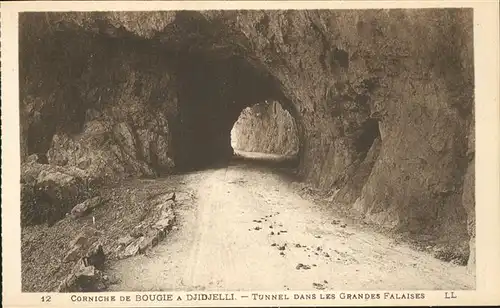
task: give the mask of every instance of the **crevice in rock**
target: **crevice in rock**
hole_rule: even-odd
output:
[[[380,138],[380,134],[378,121],[375,119],[368,119],[361,127],[361,133],[355,141],[355,146],[357,153],[359,153],[361,159],[363,160],[376,139],[376,138]]]

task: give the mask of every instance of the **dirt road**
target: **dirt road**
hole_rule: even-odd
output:
[[[474,289],[474,277],[467,275],[465,267],[440,261],[425,253],[413,250],[404,244],[395,244],[394,240],[369,230],[366,226],[347,224],[332,212],[302,198],[297,192],[297,183],[282,175],[260,167],[239,164],[222,169],[214,169],[185,175],[186,188],[196,192],[196,199],[191,202],[179,202],[178,215],[178,229],[174,230],[168,239],[144,255],[116,262],[109,271],[122,281],[111,288],[115,291],[218,290],[302,290],[325,289],[343,290],[378,289],[396,290],[401,289]]]

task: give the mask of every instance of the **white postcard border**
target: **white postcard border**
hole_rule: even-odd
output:
[[[471,305],[500,304],[500,179],[500,157],[499,58],[498,1],[341,1],[337,2],[313,1],[173,1],[163,2],[153,1],[139,2],[135,1],[111,2],[62,2],[40,1],[16,3],[1,3],[2,121],[2,220],[3,306],[8,307],[25,307],[38,306],[63,307],[74,305],[81,307],[94,306],[124,307],[129,306],[257,306],[298,306],[313,305],[320,306],[351,305]],[[458,291],[454,290],[432,291],[413,290],[403,291],[344,291],[350,293],[408,293],[425,293],[425,300],[344,300],[340,298],[343,291],[328,292],[336,295],[336,300],[293,300],[294,294],[320,294],[325,292],[296,292],[279,290],[273,294],[287,294],[292,300],[275,301],[251,300],[252,293],[269,294],[274,292],[234,292],[238,301],[199,301],[175,300],[179,295],[186,300],[187,292],[160,292],[166,294],[173,294],[174,301],[145,302],[141,301],[89,302],[72,302],[71,295],[87,296],[91,294],[21,293],[20,222],[19,208],[20,192],[20,152],[18,103],[19,99],[17,12],[22,11],[91,11],[96,10],[133,11],[193,9],[282,9],[286,8],[301,9],[329,8],[342,9],[391,8],[421,8],[426,7],[472,7],[474,11],[474,32],[476,135],[476,218],[477,247],[476,291]],[[100,295],[117,297],[155,294],[159,292],[108,292]],[[50,296],[51,302],[41,302],[44,296]],[[246,300],[240,296],[246,295],[251,297]],[[218,292],[204,292],[208,294]]]

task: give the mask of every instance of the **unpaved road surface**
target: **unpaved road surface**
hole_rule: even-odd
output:
[[[312,290],[317,289],[352,290],[451,289],[474,289],[474,277],[467,274],[465,267],[443,262],[425,253],[414,250],[404,244],[397,244],[387,236],[371,231],[365,226],[345,223],[330,210],[325,209],[301,197],[297,191],[298,185],[288,178],[270,170],[245,164],[240,164],[221,169],[213,169],[184,175],[185,188],[195,192],[195,200],[179,202],[178,210],[178,228],[164,241],[146,254],[115,262],[109,272],[119,278],[120,282],[112,287],[112,291],[227,290]]]

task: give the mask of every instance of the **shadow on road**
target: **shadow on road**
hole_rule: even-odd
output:
[[[243,166],[254,169],[267,170],[285,177],[293,181],[300,181],[300,178],[297,172],[297,168],[299,164],[299,158],[295,155],[287,155],[289,156],[254,152],[248,152],[236,151],[229,165],[230,166]]]
[[[289,156],[271,154],[252,152],[248,152],[236,151],[230,164],[240,164],[242,163],[255,166],[256,167],[279,168],[294,168],[298,167],[299,160],[297,155],[287,155]]]
[[[236,166],[271,172],[281,175],[293,181],[300,181],[300,177],[298,175],[297,170],[299,163],[299,159],[297,155],[282,155],[252,152],[235,151],[233,157],[228,161],[222,161],[202,167],[194,167],[189,169],[177,170],[174,174],[185,174],[196,173],[211,170],[224,169],[230,167],[238,167]]]

